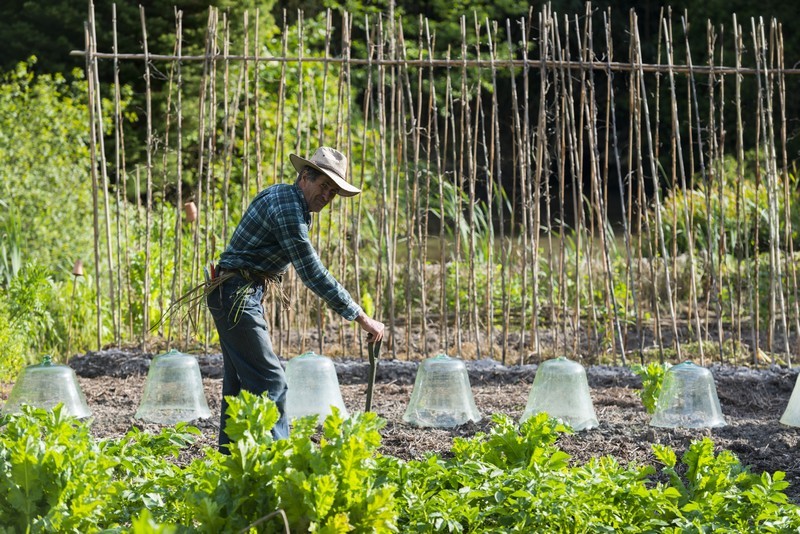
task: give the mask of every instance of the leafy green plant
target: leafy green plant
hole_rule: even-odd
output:
[[[88,423],[66,415],[61,404],[49,411],[23,406],[21,415],[0,415],[0,532],[88,532],[119,526],[129,521],[132,512],[144,507],[153,508],[158,501],[165,502],[173,490],[168,491],[157,483],[179,468],[166,459],[188,444],[195,430],[182,425],[166,429],[156,436],[133,430],[118,441],[98,441],[92,437]]]
[[[507,415],[495,414],[492,418],[494,425],[488,433],[477,433],[472,439],[454,438],[452,452],[456,461],[480,460],[502,469],[525,467],[529,469],[539,465],[555,469],[565,467],[569,456],[558,449],[555,443],[560,434],[571,433],[570,428],[551,418],[545,413],[541,413],[527,419],[518,426]]]
[[[345,532],[349,531],[394,532],[396,518],[393,483],[375,476],[375,455],[380,443],[379,430],[385,423],[372,413],[357,414],[344,421],[336,410],[325,420],[319,440],[315,439],[317,422],[315,416],[295,420],[290,439],[274,441],[269,431],[278,418],[277,407],[266,397],[243,392],[239,397],[228,398],[230,419],[226,429],[233,443],[230,457],[212,453],[209,460],[196,460],[180,478],[187,487],[178,515],[166,519],[185,525],[192,525],[200,532],[238,531],[279,509],[285,511],[292,532]]]
[[[800,524],[797,507],[786,503],[784,474],[753,476],[729,452],[714,456],[710,440],[693,444],[684,456],[684,468],[676,467],[675,452],[667,447],[655,447],[656,455],[665,466],[659,480],[670,480],[666,484],[652,479],[658,473],[654,467],[631,464],[623,467],[612,457],[593,458],[583,465],[569,466],[569,457],[554,444],[565,428],[542,413],[519,427],[503,416],[493,418],[495,425],[489,435],[480,434],[471,439],[454,439],[453,458],[443,459],[433,454],[423,460],[406,462],[386,458],[381,461],[387,477],[397,481],[400,510],[399,526],[405,532],[450,532],[541,531],[543,524],[551,532],[625,532],[702,531],[704,524],[713,524],[719,532],[748,532],[779,525],[779,529],[790,529]],[[726,506],[726,497],[733,496],[735,504]],[[685,480],[677,473],[686,471]]]
[[[27,333],[30,356],[38,355],[49,352],[59,343],[58,333],[54,326],[58,318],[51,312],[50,305],[55,296],[52,274],[49,269],[39,264],[32,263],[25,265],[18,275],[12,280],[7,292],[9,307],[8,311],[11,319],[11,326]]]
[[[663,364],[654,362],[645,365],[636,364],[631,366],[632,371],[642,379],[642,387],[638,393],[648,414],[652,414],[655,412],[657,401],[660,393],[663,380],[666,372],[672,365],[668,363]]]
[[[683,530],[709,529],[713,531],[750,532],[763,528],[769,531],[782,531],[795,528],[799,517],[797,507],[783,507],[788,502],[783,490],[788,487],[784,472],[757,475],[741,464],[732,452],[724,450],[715,455],[713,443],[708,437],[692,443],[682,458],[683,468],[678,468],[676,456],[673,450],[660,445],[652,446],[656,459],[664,465],[663,472],[670,477],[671,486],[680,493],[677,503],[680,510],[672,524]]]
[[[383,422],[372,413],[357,414],[345,422],[335,411],[318,430],[315,417],[300,419],[289,439],[273,441],[269,431],[279,415],[270,399],[245,393],[229,400],[229,431],[235,442],[228,457],[211,448],[186,467],[173,461],[198,431],[181,423],[154,435],[134,429],[120,439],[94,440],[86,423],[64,415],[60,406],[49,412],[24,406],[22,415],[0,415],[0,529],[1,533],[66,531],[165,532],[239,532],[244,529],[271,532],[283,532],[282,516],[286,517],[293,532],[487,532],[540,531],[543,524],[549,531],[612,532],[700,531],[708,527],[720,532],[795,531],[800,527],[800,508],[788,502],[783,472],[754,474],[729,451],[716,452],[709,438],[691,444],[679,463],[674,449],[656,444],[652,450],[663,469],[631,463],[623,467],[612,457],[594,458],[582,465],[573,465],[556,443],[569,428],[541,413],[518,426],[508,416],[496,415],[488,432],[454,440],[452,454],[445,458],[432,454],[421,460],[405,461],[377,454]]]
[[[2,384],[13,382],[28,359],[28,352],[27,337],[24,331],[17,328],[13,322],[9,309],[7,298],[2,289],[0,289],[0,391],[3,387]]]

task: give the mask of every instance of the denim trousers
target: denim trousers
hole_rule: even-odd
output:
[[[285,410],[287,384],[283,367],[273,349],[261,301],[264,293],[263,285],[246,280],[238,275],[234,275],[207,294],[206,301],[218,331],[224,366],[219,441],[220,452],[227,452],[227,446],[230,441],[225,431],[227,416],[226,396],[237,396],[243,389],[255,394],[266,394],[275,403],[280,413],[280,417],[271,432],[274,439],[288,438],[289,428]]]

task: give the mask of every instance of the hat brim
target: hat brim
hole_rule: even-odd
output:
[[[321,167],[306,159],[291,153],[289,157],[291,163],[298,173],[302,171],[305,166],[308,166],[320,172],[334,181],[339,188],[339,196],[348,197],[354,196],[360,193],[362,190],[354,186],[342,178],[326,169]]]

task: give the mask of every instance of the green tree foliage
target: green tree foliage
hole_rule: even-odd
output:
[[[74,82],[58,74],[36,76],[30,71],[34,61],[19,64],[0,79],[0,202],[9,207],[0,212],[0,227],[14,227],[19,234],[14,238],[23,244],[23,262],[35,257],[43,265],[71,266],[73,259],[90,257],[93,249],[91,176],[89,162],[89,133],[86,89],[80,71],[73,72]]]
[[[85,284],[73,287],[76,282],[70,274],[74,260],[81,259],[89,266],[94,256],[93,206],[86,85],[80,71],[72,72],[72,82],[59,74],[33,75],[34,58],[0,77],[0,230],[0,295],[6,304],[0,312],[5,318],[0,337],[8,341],[1,350],[7,353],[0,370],[0,380],[15,376],[21,365],[38,359],[45,351],[64,355],[72,340],[85,342],[96,335],[89,313],[93,308],[94,291]]]
[[[271,14],[274,0],[177,0],[173,2],[161,0],[146,0],[139,2],[114,2],[110,0],[94,1],[97,48],[99,52],[114,52],[114,24],[116,28],[117,51],[128,54],[141,54],[143,50],[143,30],[139,6],[144,9],[148,49],[151,54],[172,54],[175,48],[177,12],[181,13],[183,55],[204,54],[210,7],[220,9],[219,29],[227,27],[231,37],[230,48],[240,54],[244,36],[243,25],[245,11],[250,14],[249,27],[251,47],[254,40],[257,8],[260,40],[268,39],[277,31]],[[74,69],[85,69],[85,58],[70,52],[85,50],[84,22],[89,19],[88,3],[59,0],[7,0],[0,3],[0,19],[14,23],[0,25],[0,38],[8,45],[0,63],[0,72],[14,70],[31,56],[37,57],[36,63],[28,66],[28,72],[66,78],[65,84],[80,77]],[[141,61],[119,62],[119,79],[131,86],[134,109],[146,109],[144,67]],[[145,159],[146,124],[142,121],[126,124],[125,148],[129,169]],[[156,113],[167,114],[167,73],[157,73],[151,78],[152,106]],[[203,63],[191,62],[183,66],[184,90],[187,94],[198,94]],[[100,82],[103,87],[108,87],[115,81],[112,61],[101,61],[99,65]],[[187,99],[184,110],[187,130],[198,113],[194,99]],[[85,96],[78,101],[87,102]],[[188,149],[190,140],[185,140]]]
[[[94,3],[98,32],[98,51],[111,52],[113,44],[113,15],[112,6],[116,6],[117,41],[120,53],[142,53],[142,33],[139,6],[143,7],[146,18],[149,48],[151,53],[172,53],[174,39],[176,11],[181,10],[191,52],[202,51],[209,7],[217,7],[229,14],[233,32],[240,33],[243,12],[260,9],[260,21],[264,29],[274,27],[271,12],[275,0],[216,0],[212,1],[194,0],[143,0],[139,2],[115,2],[111,0],[98,0]],[[39,57],[37,71],[43,73],[67,73],[84,66],[84,57],[70,55],[71,51],[85,49],[84,22],[89,19],[88,2],[78,2],[67,0],[4,0],[0,5],[0,38],[5,44],[3,57],[0,61],[0,71],[12,70],[16,64],[32,55]]]

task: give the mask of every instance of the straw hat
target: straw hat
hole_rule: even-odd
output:
[[[320,147],[315,152],[313,156],[309,159],[303,158],[294,154],[290,154],[290,160],[295,169],[300,173],[305,166],[309,166],[324,174],[334,181],[340,190],[338,194],[344,197],[351,197],[361,192],[361,190],[346,181],[347,169],[347,157],[339,151],[329,147]]]

